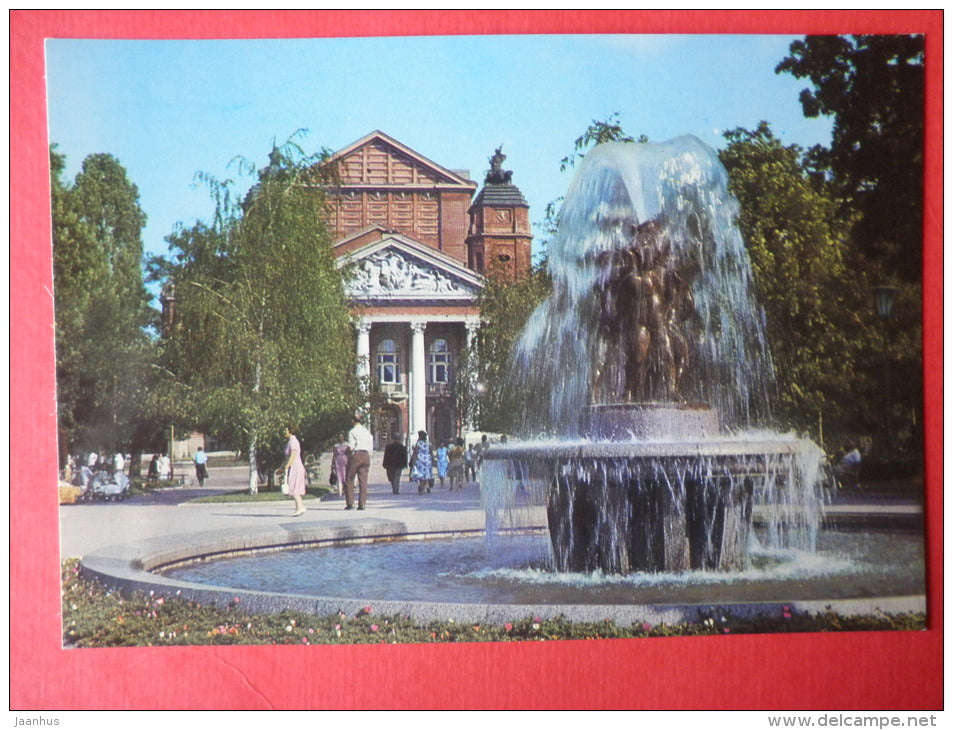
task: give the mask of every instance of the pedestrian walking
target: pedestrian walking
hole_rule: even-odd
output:
[[[333,446],[332,453],[332,474],[334,474],[339,497],[343,496],[347,475],[348,461],[349,457],[348,452],[349,448],[346,434],[342,432],[338,436],[338,443]]]
[[[368,481],[368,475],[370,464],[370,453],[373,449],[373,437],[370,431],[363,425],[361,414],[355,414],[353,418],[353,425],[348,434],[348,458],[347,475],[345,486],[346,511],[354,508],[354,482],[357,478],[359,488],[357,510],[364,510],[366,505]]]
[[[199,487],[204,487],[204,483],[208,476],[207,461],[208,459],[207,454],[202,447],[198,447],[193,459],[195,467],[197,482],[198,480]]]
[[[407,468],[408,462],[408,455],[406,446],[400,441],[395,439],[385,447],[382,464],[386,472],[388,480],[392,487],[393,494],[399,494],[400,478],[403,470]]]
[[[436,454],[437,475],[440,481],[441,489],[444,487],[448,472],[449,464],[449,444],[445,444],[438,447]]]
[[[450,491],[458,490],[463,487],[465,475],[464,474],[464,440],[458,437],[455,443],[449,452],[448,459],[449,461],[448,472],[450,483]]]
[[[433,468],[434,462],[433,455],[426,431],[420,430],[418,434],[418,440],[413,449],[410,461],[411,474],[410,479],[418,482],[418,493],[422,494],[431,491],[434,479],[433,474]]]
[[[301,446],[297,434],[297,428],[289,424],[285,429],[286,445],[284,451],[286,458],[284,465],[284,476],[287,494],[293,497],[296,509],[292,516],[299,516],[306,511],[303,504],[303,498],[306,488],[306,471],[301,456]]]
[[[476,482],[476,462],[477,456],[472,444],[469,444],[464,455],[465,479],[469,482]]]

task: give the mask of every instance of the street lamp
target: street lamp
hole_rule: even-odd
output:
[[[874,293],[878,317],[883,321],[887,320],[892,316],[895,297],[899,290],[898,288],[890,286],[879,286],[874,288]]]
[[[883,435],[883,442],[885,454],[889,454],[891,450],[891,438],[890,415],[891,410],[890,387],[888,361],[888,340],[886,326],[886,321],[892,317],[895,299],[899,290],[895,287],[883,285],[874,287],[874,292],[877,314],[882,324],[883,375],[884,411],[882,419]]]

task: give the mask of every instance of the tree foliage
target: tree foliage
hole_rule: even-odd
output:
[[[636,139],[627,135],[622,127],[619,112],[613,112],[602,120],[593,119],[585,131],[574,140],[572,152],[560,160],[559,167],[561,173],[574,168],[590,148],[596,145],[609,142],[649,142],[648,137],[643,134]],[[537,243],[544,252],[549,242],[558,229],[559,212],[563,199],[562,197],[546,204],[543,220],[537,224],[543,234]],[[545,261],[545,254],[540,258]]]
[[[478,407],[478,424],[481,429],[493,432],[510,433],[515,432],[525,411],[524,400],[534,395],[532,384],[519,381],[511,371],[514,348],[530,316],[550,292],[550,279],[542,268],[537,267],[526,277],[516,281],[494,278],[488,279],[480,299],[482,325],[478,338],[477,384],[480,391]]]
[[[174,285],[175,311],[173,326],[164,341],[162,363],[165,375],[153,401],[156,411],[185,426],[206,430],[236,449],[247,450],[251,461],[250,489],[255,492],[259,462],[272,468],[280,462],[284,426],[290,422],[300,427],[305,448],[330,436],[343,414],[361,403],[351,355],[353,336],[342,281],[331,251],[331,238],[321,216],[325,199],[316,156],[304,157],[293,141],[272,152],[271,162],[240,206],[228,204],[238,197],[224,194],[220,184],[212,186],[218,202],[214,224],[197,223],[168,237],[172,257],[153,261],[154,273]]]
[[[141,230],[147,219],[139,204],[138,191],[117,159],[107,154],[89,155],[71,186],[61,180],[66,161],[53,145],[50,149],[58,416],[63,451],[71,448],[137,450],[153,435],[141,409],[149,379],[152,344],[145,329],[154,319],[143,282]]]
[[[922,266],[923,175],[924,43],[923,35],[854,35],[850,36],[807,36],[790,44],[790,55],[780,62],[775,70],[810,80],[814,88],[802,90],[800,98],[805,117],[832,116],[835,120],[830,148],[816,147],[810,151],[811,164],[828,175],[845,205],[860,212],[853,231],[857,243],[865,253],[883,266],[883,275],[897,274],[903,281],[918,282]]]
[[[813,184],[803,162],[803,151],[796,145],[784,146],[774,135],[765,121],[754,130],[736,129],[724,133],[728,144],[719,155],[729,174],[731,192],[739,199],[741,210],[738,222],[751,260],[758,299],[765,311],[779,394],[778,414],[783,424],[801,429],[816,425],[819,415],[853,412],[858,392],[856,365],[859,357],[876,337],[869,314],[869,296],[864,273],[851,265],[846,222],[839,217],[835,200],[826,190]]]
[[[576,163],[584,157],[587,150],[593,146],[609,142],[635,142],[635,139],[625,134],[619,119],[619,112],[614,112],[603,120],[593,120],[584,132],[574,142],[573,152],[560,160],[560,171],[565,171],[574,167]],[[648,140],[642,135],[638,141],[643,142]]]

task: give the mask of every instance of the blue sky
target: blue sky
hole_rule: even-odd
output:
[[[209,218],[213,207],[206,189],[194,187],[194,174],[202,170],[224,180],[239,174],[229,163],[240,154],[263,166],[274,138],[280,143],[301,127],[310,130],[302,143],[307,153],[326,147],[336,151],[377,128],[447,168],[467,170],[481,184],[493,150],[502,143],[506,164],[531,206],[531,220],[540,222],[546,204],[564,194],[572,173],[560,173],[558,164],[590,122],[616,112],[629,135],[646,134],[656,142],[691,132],[713,147],[723,146],[722,131],[766,120],[785,144],[829,144],[831,121],[804,119],[797,95],[807,83],[773,71],[797,35],[553,35],[205,41],[47,40],[47,72],[50,140],[67,156],[67,178],[71,180],[88,154],[106,152],[116,155],[137,187],[148,222],[142,238],[147,252],[165,253],[165,238],[177,223]]]

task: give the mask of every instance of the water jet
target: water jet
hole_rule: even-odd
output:
[[[762,310],[756,305],[747,251],[736,224],[738,205],[728,191],[727,176],[714,151],[689,135],[663,144],[607,142],[586,155],[566,195],[548,264],[553,292],[531,317],[516,350],[512,377],[549,396],[528,404],[519,442],[491,448],[485,456],[543,484],[556,570],[614,573],[744,569],[754,504],[770,505],[769,535],[777,547],[812,547],[820,518],[820,449],[810,442],[764,430],[773,389],[773,375]],[[514,482],[503,469],[490,467],[485,501],[490,525]]]

